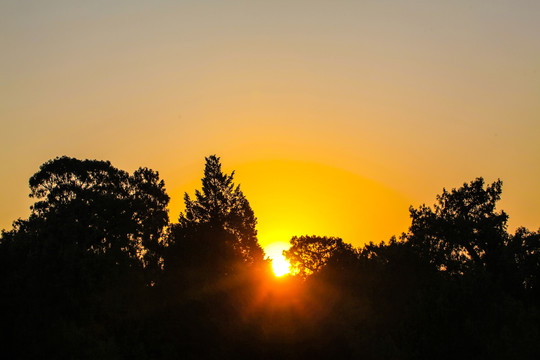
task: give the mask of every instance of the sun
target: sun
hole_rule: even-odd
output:
[[[275,242],[266,246],[265,249],[266,254],[272,259],[272,266],[274,274],[278,277],[280,277],[290,272],[290,264],[285,258],[282,253],[284,250],[289,248],[290,244],[283,242]]]
[[[272,260],[272,265],[274,273],[277,277],[280,277],[284,275],[289,273],[290,269],[290,265],[286,259],[281,255],[280,257],[277,257]]]

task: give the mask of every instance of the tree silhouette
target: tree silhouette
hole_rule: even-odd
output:
[[[504,248],[507,243],[507,235],[506,231],[508,216],[504,211],[496,212],[496,205],[502,191],[502,182],[498,180],[484,189],[484,178],[478,178],[469,184],[465,183],[461,188],[450,191],[443,189],[443,193],[437,196],[437,201],[433,210],[423,204],[419,209],[410,208],[412,223],[406,238],[410,244],[424,254],[433,264],[449,273],[460,274],[470,270],[485,270],[494,274],[501,270]]]
[[[0,244],[0,257],[3,272],[1,288],[3,298],[10,302],[12,312],[6,321],[18,323],[17,328],[27,334],[36,345],[26,347],[39,352],[28,356],[39,355],[40,350],[49,354],[74,352],[68,357],[81,357],[78,349],[91,350],[84,343],[88,341],[104,344],[94,323],[96,318],[102,319],[99,326],[106,326],[108,332],[131,311],[140,292],[155,279],[155,272],[161,268],[164,229],[168,222],[167,207],[169,199],[158,173],[142,167],[132,175],[113,167],[109,162],[61,157],[44,163],[30,179],[30,196],[36,199],[29,219],[16,221],[11,231],[3,232]],[[101,357],[98,352],[93,356]]]
[[[235,187],[233,181],[234,171],[229,175],[222,172],[219,157],[212,155],[207,157],[202,182],[202,191],[196,190],[194,201],[185,193],[185,212],[181,213],[177,228],[182,231],[189,231],[194,228],[205,226],[216,231],[223,231],[230,235],[233,239],[230,244],[236,253],[247,263],[259,262],[263,260],[264,253],[257,240],[257,232],[255,228],[257,221],[252,210],[239,185]]]
[[[496,284],[517,297],[528,296],[538,297],[538,278],[540,242],[538,233],[532,233],[523,228],[519,228],[514,236],[507,233],[507,225],[508,215],[503,211],[496,211],[496,204],[500,199],[502,191],[502,182],[498,180],[490,185],[484,186],[483,178],[478,178],[473,181],[449,192],[445,188],[442,194],[437,196],[437,202],[433,209],[424,205],[418,209],[410,208],[412,223],[408,232],[402,238],[423,258],[439,269],[450,275],[468,275]]]
[[[520,226],[516,231],[514,235],[510,237],[508,244],[508,253],[512,254],[515,264],[514,271],[508,273],[508,281],[521,286],[524,291],[526,296],[530,297],[531,301],[537,303],[540,301],[540,231],[532,232]]]
[[[66,157],[61,157],[45,163],[29,180],[31,195],[36,201],[32,207],[33,216],[47,218],[54,216],[64,217],[71,222],[77,223],[80,228],[90,230],[85,232],[86,237],[77,239],[77,245],[82,249],[99,254],[114,254],[117,263],[122,257],[136,261],[141,261],[144,266],[155,268],[159,266],[163,241],[162,237],[164,228],[168,223],[168,214],[167,207],[170,197],[165,193],[164,182],[159,180],[159,174],[147,168],[140,168],[131,175],[124,171],[114,168],[109,162],[93,160],[82,160]]]
[[[305,277],[321,270],[328,262],[332,261],[336,263],[345,259],[356,256],[356,250],[350,244],[344,243],[342,239],[334,237],[306,236],[294,236],[290,241],[291,245],[289,249],[284,251],[284,255],[291,265],[291,272],[300,276]]]
[[[219,158],[213,155],[206,158],[202,189],[195,191],[195,200],[185,195],[185,211],[180,214],[179,222],[171,226],[169,234],[169,245],[166,251],[164,274],[156,289],[159,293],[159,301],[163,303],[163,312],[156,315],[160,324],[168,324],[165,331],[180,340],[184,351],[197,357],[217,357],[224,348],[235,348],[247,342],[243,339],[250,339],[245,329],[246,325],[241,320],[247,306],[255,296],[256,284],[260,280],[257,276],[260,270],[269,266],[264,259],[264,253],[257,240],[256,219],[248,201],[238,186],[233,183],[233,173],[229,175],[222,172]],[[170,317],[183,320],[178,323],[168,323]]]
[[[181,214],[178,223],[168,226],[168,197],[158,173],[143,167],[131,174],[113,167],[108,161],[84,160],[62,157],[48,161],[30,178],[30,195],[35,201],[29,218],[16,220],[11,231],[3,231],[0,240],[0,299],[3,356],[19,358],[123,358],[146,359],[207,358],[274,358],[453,359],[459,357],[536,359],[540,353],[540,233],[518,228],[513,235],[507,233],[507,214],[495,208],[503,187],[500,180],[486,186],[481,177],[450,191],[444,190],[433,207],[410,208],[412,223],[407,233],[379,244],[369,243],[359,250],[339,238],[320,236],[293,236],[290,249],[284,252],[297,276],[274,278],[257,240],[256,219],[247,200],[231,175],[223,173],[218,156],[207,157],[201,190],[196,190],[194,200],[185,194],[186,210]]]

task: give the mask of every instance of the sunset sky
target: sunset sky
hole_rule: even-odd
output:
[[[28,179],[46,161],[60,155],[109,160],[117,167],[131,172],[142,165],[159,171],[171,196],[170,217],[175,222],[183,205],[183,193],[200,188],[205,155],[218,154],[226,171],[236,170],[235,177],[255,211],[262,246],[288,241],[292,235],[335,235],[354,245],[385,240],[408,229],[408,205],[432,204],[444,186],[451,189],[482,175],[488,182],[503,179],[503,199],[500,207],[510,214],[510,231],[520,224],[536,231],[540,225],[540,0],[372,1],[74,1],[60,0],[38,1],[0,1],[0,134],[0,228],[9,229],[13,220],[29,216]]]

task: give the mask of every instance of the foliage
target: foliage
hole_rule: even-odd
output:
[[[235,187],[233,180],[234,172],[229,175],[222,172],[220,158],[214,155],[207,157],[202,182],[202,191],[196,190],[194,201],[185,193],[185,212],[180,215],[179,222],[175,229],[176,233],[191,233],[200,227],[209,228],[219,231],[223,230],[229,236],[222,242],[227,242],[235,253],[247,263],[253,263],[263,261],[264,253],[257,240],[256,219],[248,201],[241,190],[239,185]],[[215,245],[219,248],[222,244],[217,241]]]
[[[514,272],[509,275],[513,275],[510,280],[522,286],[525,292],[531,299],[540,300],[540,231],[532,232],[520,226],[516,231],[514,235],[510,237],[508,243],[509,253],[513,254],[514,268]]]
[[[72,339],[77,342],[93,339],[97,335],[93,329],[95,318],[108,319],[114,312],[116,317],[100,324],[109,326],[128,315],[137,293],[141,297],[144,288],[152,282],[161,266],[164,245],[162,239],[164,229],[168,222],[167,207],[169,199],[158,173],[142,167],[132,174],[114,168],[109,162],[62,157],[46,162],[30,179],[30,196],[36,199],[29,219],[16,221],[12,230],[2,233],[0,244],[0,258],[2,274],[1,286],[2,296],[12,310],[4,323],[19,324],[15,327],[34,337],[32,341],[43,346],[47,345],[46,351],[60,351],[53,346],[71,327],[82,333]],[[55,325],[50,331],[44,332],[51,324]]]
[[[39,171],[30,178],[30,197],[37,199],[32,207],[33,213],[30,221],[36,218],[51,219],[56,216],[68,223],[81,229],[92,229],[84,232],[85,237],[78,237],[74,242],[80,250],[100,254],[114,254],[115,261],[121,261],[122,256],[128,260],[141,261],[146,266],[155,267],[159,266],[163,231],[168,222],[167,206],[170,199],[165,192],[164,182],[159,180],[159,174],[147,168],[140,168],[131,175],[124,171],[114,168],[108,161],[82,160],[66,157],[61,157],[47,162],[41,166]]]
[[[504,211],[496,211],[496,204],[500,199],[503,183],[499,180],[485,187],[483,178],[478,178],[450,192],[444,189],[442,194],[437,196],[437,202],[432,209],[424,205],[418,209],[410,208],[412,223],[408,232],[403,238],[421,257],[439,269],[450,275],[483,277],[517,296],[524,296],[538,290],[537,271],[540,262],[538,258],[539,243],[538,235],[522,228],[513,235],[506,233],[508,216]]]
[[[433,207],[410,208],[411,225],[407,233],[379,244],[369,243],[359,250],[339,238],[319,236],[294,236],[285,254],[295,274],[277,279],[269,274],[270,268],[256,239],[256,219],[248,201],[229,175],[222,173],[219,157],[207,157],[201,191],[196,191],[194,200],[185,195],[186,209],[177,223],[167,227],[167,194],[157,172],[142,167],[131,175],[104,161],[57,158],[42,165],[30,181],[31,195],[35,200],[30,218],[15,221],[11,230],[2,232],[0,243],[0,306],[2,310],[3,354],[10,358],[132,358],[136,359],[217,358],[286,358],[451,359],[463,357],[486,359],[536,359],[540,353],[540,233],[520,228],[513,234],[507,233],[507,214],[495,209],[503,188],[500,180],[485,186],[482,177],[451,191],[444,190]]]
[[[294,237],[290,240],[291,246],[289,249],[284,251],[284,255],[291,265],[291,272],[300,276],[305,277],[321,270],[328,262],[332,260],[336,262],[347,256],[355,256],[356,250],[349,244],[344,243],[342,239],[334,237],[306,236]]]
[[[444,188],[442,194],[437,196],[437,202],[432,209],[424,205],[418,209],[410,208],[412,223],[406,238],[412,246],[417,249],[436,266],[452,274],[461,274],[469,270],[483,270],[495,272],[500,270],[500,262],[503,256],[502,252],[508,240],[506,232],[508,216],[504,211],[495,212],[496,205],[502,191],[502,182],[498,180],[484,189],[484,178],[478,178],[469,184],[465,183],[461,188],[448,191]]]

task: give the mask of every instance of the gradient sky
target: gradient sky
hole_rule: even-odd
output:
[[[444,186],[451,189],[482,175],[489,183],[500,177],[504,182],[502,207],[510,214],[510,229],[523,225],[535,231],[540,225],[540,1],[430,1],[133,1],[29,1],[0,1],[0,134],[0,228],[9,228],[13,219],[29,216],[28,179],[44,161],[60,155],[110,160],[116,167],[131,171],[142,165],[159,171],[171,196],[171,218],[175,222],[182,207],[183,193],[199,188],[205,156],[217,153],[227,171],[236,170],[236,176],[258,217],[261,242],[288,241],[292,235],[311,234],[341,236],[353,245],[384,240],[407,229],[409,205],[432,204]]]

